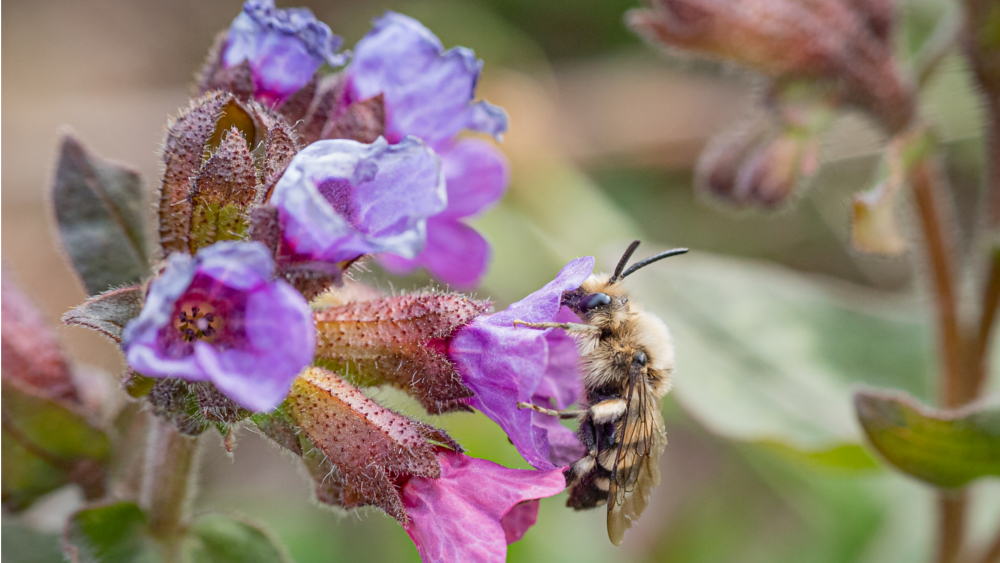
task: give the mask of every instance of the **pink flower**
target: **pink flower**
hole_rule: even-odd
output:
[[[404,528],[415,544],[423,562],[501,563],[506,560],[506,545],[520,539],[537,518],[538,499],[555,495],[566,487],[561,468],[541,471],[509,469],[489,461],[474,458],[442,448],[437,454],[441,469],[440,478],[411,477],[402,487],[402,498],[409,521]]]

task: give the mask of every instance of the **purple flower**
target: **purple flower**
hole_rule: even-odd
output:
[[[425,244],[427,219],[445,209],[447,197],[438,157],[419,139],[408,137],[390,146],[383,137],[369,145],[349,140],[322,140],[311,144],[296,155],[274,188],[270,203],[279,209],[285,244],[290,252],[304,259],[331,262],[351,260],[365,254],[388,251],[412,258],[421,252]]]
[[[520,539],[537,518],[538,499],[555,495],[565,489],[565,480],[560,469],[541,471],[509,469],[488,461],[442,449],[436,454],[442,470],[439,479],[413,476],[403,485],[401,495],[409,522],[404,528],[415,544],[423,562],[456,561],[482,563],[506,561],[506,545]]]
[[[275,9],[273,0],[249,0],[244,3],[242,11],[231,24],[222,53],[222,65],[227,68],[234,67],[246,59],[251,67],[255,89],[255,97],[274,103],[282,101],[307,83],[324,61],[334,67],[344,64],[346,57],[335,53],[340,47],[341,39],[333,33],[327,25],[317,20],[308,8]]]
[[[594,264],[593,257],[584,257],[568,263],[551,283],[497,314],[480,316],[458,331],[450,342],[448,353],[467,387],[475,393],[469,404],[484,413],[502,427],[523,457],[534,467],[544,469],[565,465],[583,455],[583,447],[572,432],[552,417],[517,407],[517,402],[531,402],[538,405],[565,408],[578,400],[582,391],[578,369],[579,358],[574,341],[564,331],[552,329],[542,330],[513,326],[514,319],[532,322],[580,322],[579,318],[561,303],[562,293],[576,289],[591,275]]]
[[[438,38],[416,20],[392,11],[374,21],[373,29],[356,45],[354,58],[347,70],[349,100],[362,100],[383,94],[386,111],[386,137],[394,143],[407,134],[421,138],[441,156],[446,178],[449,200],[447,209],[428,223],[428,244],[423,253],[414,260],[383,255],[382,260],[389,270],[401,272],[424,266],[441,280],[462,287],[474,287],[485,271],[490,257],[489,245],[480,235],[459,220],[482,212],[502,197],[509,181],[508,165],[504,156],[490,144],[472,139],[456,140],[457,135],[467,129],[492,135],[498,139],[507,129],[507,116],[503,110],[484,101],[474,102],[476,84],[482,65],[471,50],[459,46],[445,52]]]
[[[278,406],[288,394],[292,382],[301,370],[312,362],[315,346],[315,330],[311,311],[303,297],[285,282],[272,279],[274,263],[262,244],[224,241],[202,249],[194,256],[178,253],[171,255],[161,275],[152,282],[141,314],[126,326],[123,337],[123,346],[129,366],[147,376],[172,377],[193,381],[211,381],[219,390],[244,407],[257,411],[266,411]]]

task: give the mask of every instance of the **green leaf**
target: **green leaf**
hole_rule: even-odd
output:
[[[140,179],[136,172],[104,160],[89,153],[77,139],[70,135],[64,135],[52,188],[52,199],[62,243],[89,295],[96,295],[112,287],[134,284],[149,273],[143,218],[145,208]]]
[[[973,480],[985,476],[1000,476],[1000,408],[970,408],[953,411],[939,411],[923,406],[907,395],[862,389],[855,394],[854,400],[858,418],[873,447],[890,463],[905,473],[939,487],[961,487]]]
[[[24,525],[8,523],[6,517],[2,526],[2,535],[5,539],[0,552],[0,559],[6,563],[65,563],[60,548],[60,537],[56,534],[42,533]]]
[[[829,460],[833,466],[867,466],[851,401],[851,386],[857,382],[902,388],[918,396],[927,396],[931,386],[925,349],[928,336],[917,309],[878,293],[842,285],[830,285],[787,270],[739,260],[716,258],[692,253],[642,270],[629,278],[636,301],[665,321],[675,338],[677,355],[673,394],[680,405],[713,432],[726,437],[751,442],[777,442],[804,453],[815,454],[837,450],[837,455],[813,457],[813,461]]]
[[[284,552],[266,532],[251,524],[222,514],[210,513],[198,517],[189,527],[181,548],[182,560],[186,563],[283,563],[289,561]]]
[[[70,482],[76,482],[82,486],[87,497],[93,498],[103,493],[105,472],[104,465],[110,457],[111,445],[107,434],[95,425],[76,407],[38,394],[35,390],[11,378],[4,378],[2,382],[2,417],[3,429],[2,494],[4,504],[13,509],[25,508],[38,497]]]
[[[136,504],[129,502],[121,502],[84,509],[73,515],[67,524],[64,537],[64,552],[72,563],[101,563],[113,561],[123,563],[157,563],[162,561],[151,538],[148,536],[146,516]]]
[[[140,314],[144,304],[145,296],[141,286],[130,286],[124,288],[108,291],[91,298],[82,304],[72,309],[63,316],[63,322],[68,325],[78,325],[98,331],[118,343],[122,341],[122,334],[127,323]]]

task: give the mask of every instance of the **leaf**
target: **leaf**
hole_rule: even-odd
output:
[[[984,476],[1000,476],[1000,408],[973,407],[950,411],[935,410],[924,406],[905,394],[861,389],[855,394],[854,401],[858,417],[871,444],[887,461],[905,473],[939,487],[963,487],[971,481]]]
[[[6,563],[65,563],[60,548],[60,539],[58,534],[42,533],[27,526],[9,522],[5,518],[2,528],[2,535],[5,539],[0,554],[0,559]]]
[[[82,304],[72,309],[63,316],[63,322],[68,325],[78,325],[98,331],[119,344],[122,339],[122,334],[127,323],[141,313],[145,300],[145,294],[140,286],[130,286],[124,288],[108,291],[89,299]]]
[[[149,272],[143,216],[145,207],[140,179],[136,172],[104,160],[89,153],[77,139],[68,134],[63,137],[52,190],[52,200],[62,242],[89,295],[95,295],[112,287],[136,283]]]
[[[284,552],[266,532],[251,524],[222,514],[210,513],[198,517],[189,527],[181,548],[182,562],[187,563],[281,563],[289,561]]]
[[[64,533],[63,544],[64,552],[72,563],[103,563],[111,561],[125,563],[151,563],[163,561],[148,534],[146,516],[136,504],[129,502],[119,502],[111,504],[83,509],[72,516],[68,522]]]
[[[75,406],[46,397],[15,379],[5,378],[2,382],[3,465],[2,470],[2,494],[4,504],[15,509],[25,508],[38,497],[70,482],[75,482],[83,486],[86,497],[95,498],[104,493],[104,465],[111,455],[111,443],[106,433],[95,425]]]
[[[75,384],[63,353],[50,330],[35,307],[10,279],[4,270],[2,280],[2,324],[0,328],[0,340],[2,344],[2,373],[4,378],[14,378],[43,393],[47,396],[75,403],[80,402]]]
[[[831,460],[865,458],[851,402],[850,386],[858,382],[904,389],[917,396],[927,396],[931,387],[926,344],[930,337],[918,310],[878,292],[828,284],[791,271],[740,260],[716,258],[692,253],[661,265],[649,267],[629,278],[637,302],[663,319],[674,334],[677,357],[673,396],[688,412],[716,434],[749,442],[777,442],[809,454],[841,449]]]

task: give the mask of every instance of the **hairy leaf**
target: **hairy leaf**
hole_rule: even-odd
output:
[[[257,183],[255,166],[246,141],[234,125],[227,133],[221,144],[202,167],[192,189],[191,196],[192,213],[189,246],[192,253],[219,240],[239,240],[245,238],[249,225],[248,207],[257,199],[256,187]]]
[[[923,406],[907,395],[862,389],[855,394],[854,401],[858,417],[871,444],[890,463],[902,471],[929,483],[941,487],[961,487],[973,480],[985,476],[1000,476],[1000,408],[968,408],[955,411],[939,411]]]
[[[140,286],[130,286],[124,288],[108,291],[93,297],[82,304],[72,309],[63,316],[63,323],[70,325],[78,325],[98,331],[119,344],[122,339],[122,334],[127,323],[140,314],[145,301],[145,294]]]
[[[94,295],[116,286],[136,283],[149,273],[143,217],[145,209],[140,179],[136,172],[101,159],[92,154],[72,135],[64,135],[52,189],[52,200],[62,243],[88,293]]]
[[[35,307],[9,278],[4,270],[2,281],[2,322],[0,326],[2,349],[2,374],[4,379],[14,378],[52,398],[79,403],[79,396],[64,355],[50,330]]]

